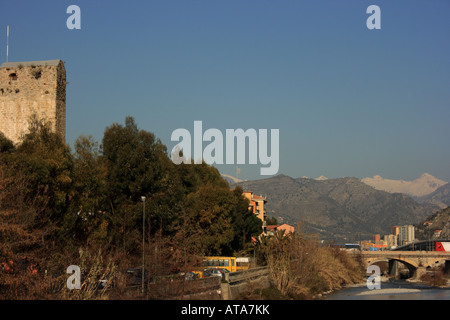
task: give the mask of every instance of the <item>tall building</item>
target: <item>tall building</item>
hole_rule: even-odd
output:
[[[379,243],[381,239],[380,234],[375,234],[373,237],[374,244],[375,243]]]
[[[250,191],[244,191],[243,194],[249,201],[249,208],[263,223],[263,232],[265,235],[266,231],[266,218],[265,214],[266,214],[265,208],[264,206],[267,201],[264,197],[255,195]]]
[[[29,123],[33,116],[36,116],[38,120],[43,120],[50,123],[53,131],[61,134],[65,139],[66,105],[66,73],[64,63],[60,60],[50,60],[46,61],[16,62],[9,62],[3,63],[0,67],[0,131],[9,139],[16,144],[20,142],[24,134],[28,133]]]
[[[385,235],[384,238],[385,241],[388,249],[392,249],[397,247],[397,236],[393,234],[388,234],[390,235]]]
[[[400,226],[399,228],[398,243],[399,245],[403,245],[414,242],[415,238],[415,233],[414,226],[410,225],[406,225],[404,226]]]

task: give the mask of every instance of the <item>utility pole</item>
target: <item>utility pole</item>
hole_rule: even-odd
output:
[[[143,222],[142,241],[142,295],[144,295],[144,284],[145,266],[145,224],[145,203],[146,197],[142,196],[141,199],[143,202]]]

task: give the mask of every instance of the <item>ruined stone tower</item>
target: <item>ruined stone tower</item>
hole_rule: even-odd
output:
[[[36,115],[39,120],[44,120],[51,123],[51,126],[54,131],[60,134],[65,138],[66,105],[66,74],[64,64],[61,60],[50,60],[48,61],[16,62],[9,62],[3,63],[0,67],[0,131],[9,139],[15,143],[19,143],[24,134],[28,133],[29,123],[33,115]]]

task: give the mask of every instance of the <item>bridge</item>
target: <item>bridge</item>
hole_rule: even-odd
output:
[[[445,250],[445,245],[446,247],[449,243],[450,245],[450,240],[446,239],[434,239],[430,240],[427,240],[415,241],[411,243],[398,247],[392,250],[395,251],[448,251],[450,250]]]
[[[361,254],[361,258],[367,267],[378,262],[389,261],[389,274],[396,277],[399,277],[399,262],[405,265],[409,271],[409,276],[415,279],[419,279],[428,269],[436,266],[442,263],[446,263],[444,269],[446,273],[450,273],[450,252],[440,251],[362,251],[356,254]]]

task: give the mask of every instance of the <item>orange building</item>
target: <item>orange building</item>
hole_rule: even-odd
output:
[[[244,191],[243,194],[249,201],[249,208],[263,223],[263,233],[266,234],[266,215],[265,217],[266,212],[264,206],[267,201],[264,197],[255,195],[250,191]]]
[[[399,234],[399,228],[401,227],[397,226],[393,226],[392,229],[392,234],[396,236],[400,235]]]
[[[283,224],[279,226],[278,226],[277,230],[284,230],[285,232],[284,234],[286,235],[290,233],[293,233],[295,230],[296,229],[292,226],[287,224]]]
[[[274,235],[279,231],[284,231],[284,235],[287,235],[294,232],[295,230],[296,229],[292,226],[287,224],[283,224],[281,225],[268,225],[266,230],[267,234],[265,235]]]

